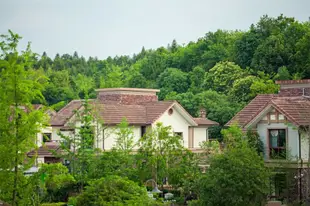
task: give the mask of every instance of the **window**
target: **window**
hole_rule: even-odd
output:
[[[42,138],[42,142],[46,143],[44,142],[50,142],[51,140],[51,135],[53,134],[49,133],[43,133]]]
[[[141,126],[141,137],[143,137],[146,132],[146,126]]]
[[[183,133],[181,132],[176,132],[174,133],[176,136],[183,137]]]
[[[168,111],[168,114],[171,115],[173,114],[173,109],[171,107]]]
[[[270,129],[269,132],[269,157],[275,159],[286,159],[286,130],[284,129]]]

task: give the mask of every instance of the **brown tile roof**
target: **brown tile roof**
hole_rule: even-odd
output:
[[[213,121],[206,118],[194,118],[194,121],[199,125],[211,125],[209,126],[214,125],[219,125],[219,123]]]
[[[310,99],[301,96],[297,97],[296,96],[288,97],[284,97],[273,94],[267,95],[259,95],[252,100],[249,104],[233,117],[226,125],[227,126],[232,125],[230,124],[236,123],[242,127],[244,127],[252,120],[263,111],[266,107],[270,105],[283,114],[287,117],[290,122],[298,126],[303,125],[310,125]]]
[[[310,125],[310,101],[308,98],[302,97],[278,97],[271,100],[271,104],[278,110],[285,115],[288,119],[290,121],[296,125],[298,126],[305,125]]]
[[[32,150],[32,151],[28,153],[28,156],[33,156],[38,155],[38,157],[53,157],[55,156],[52,151],[59,152],[60,150],[60,143],[56,142],[46,142],[45,145],[43,145],[36,150]]]
[[[101,109],[99,109],[99,114],[101,119],[103,119],[104,123],[105,124],[109,125],[110,124],[112,125],[119,124],[124,117],[126,117],[127,122],[130,124],[136,125],[145,124],[145,120],[146,116],[145,107],[144,107],[140,105],[131,105],[111,104],[100,104]]]
[[[150,124],[154,122],[156,120],[169,109],[174,105],[175,101],[160,101],[156,102],[152,102],[146,103],[144,104],[146,111],[146,118],[145,122],[148,124]]]
[[[82,105],[82,104],[81,100],[74,100],[72,101],[59,111],[56,115],[51,118],[51,120],[50,124],[53,126],[62,126],[73,116],[75,111],[79,109]]]
[[[232,118],[226,125],[227,126],[229,126],[235,123],[243,127],[257,115],[267,106],[270,101],[275,95],[273,94],[267,94],[263,95],[258,95],[245,107]]]
[[[145,103],[133,105],[115,104],[115,102],[103,102],[105,103],[94,101],[92,99],[91,103],[93,106],[95,113],[100,115],[98,116],[103,120],[104,124],[111,125],[119,124],[124,117],[126,118],[129,124],[134,125],[141,125],[150,124],[162,115],[168,109],[173,106],[174,102],[172,101],[162,101]],[[63,126],[67,121],[69,119],[74,115],[74,110],[81,108],[82,104],[82,100],[73,100],[61,110],[52,118],[51,123],[52,126]]]

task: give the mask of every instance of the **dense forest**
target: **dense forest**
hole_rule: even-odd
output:
[[[142,49],[139,53],[132,56],[116,56],[101,60],[91,57],[86,59],[75,51],[73,55],[67,54],[58,54],[53,58],[49,57],[45,52],[34,60],[34,69],[48,77],[44,89],[45,104],[58,110],[70,100],[84,97],[83,91],[88,90],[93,98],[97,95],[94,90],[98,88],[121,87],[160,88],[159,99],[173,99],[178,101],[194,116],[198,115],[199,108],[203,107],[207,109],[209,119],[219,122],[222,126],[247,103],[259,93],[277,93],[278,87],[273,80],[310,78],[310,22],[299,22],[293,18],[286,17],[282,15],[276,18],[263,16],[256,24],[252,24],[247,31],[232,31],[218,30],[214,32],[209,32],[195,42],[191,42],[186,45],[180,45],[174,40],[168,46],[155,49]],[[219,136],[220,127],[214,129],[213,136]]]

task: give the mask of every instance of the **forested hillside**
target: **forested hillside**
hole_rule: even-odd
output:
[[[248,102],[258,94],[263,93],[276,93],[279,87],[274,84],[274,80],[310,78],[310,22],[297,22],[294,18],[289,18],[282,15],[276,18],[264,16],[255,24],[251,25],[247,31],[227,31],[219,30],[215,32],[209,32],[203,37],[186,45],[180,45],[174,40],[168,46],[155,49],[148,49],[142,48],[141,52],[132,56],[122,56],[110,57],[104,60],[93,58],[85,59],[76,52],[72,55],[67,54],[57,55],[53,58],[44,53],[35,60],[34,68],[48,77],[44,93],[46,104],[58,109],[72,99],[83,98],[83,91],[89,90],[93,98],[95,95],[94,88],[123,87],[152,88],[159,88],[161,91],[159,95],[160,99],[174,99],[179,101],[193,116],[197,116],[200,107],[206,107],[209,118],[216,121],[223,125]],[[216,132],[212,134],[216,136],[220,133]]]

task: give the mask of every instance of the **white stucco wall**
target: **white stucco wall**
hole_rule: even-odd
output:
[[[260,123],[258,124],[257,125],[257,131],[264,145],[265,150],[264,157],[267,158],[268,148],[268,129],[287,129],[287,140],[286,145],[287,149],[287,153],[289,152],[291,158],[296,160],[299,156],[299,141],[298,130],[293,127],[283,123],[269,123],[271,124],[264,123]]]
[[[97,136],[99,137],[98,146],[99,144],[98,148],[106,150],[110,150],[111,149],[115,146],[116,142],[117,134],[117,127],[109,127],[104,130],[104,141],[103,138],[102,131],[101,134]],[[133,132],[134,136],[134,144],[137,145],[133,148],[136,149],[138,148],[137,143],[139,140],[141,136],[141,127],[139,126],[130,126]],[[104,149],[103,147],[104,145]],[[97,145],[96,146],[97,148]]]
[[[164,126],[171,126],[173,132],[181,132],[183,135],[183,143],[186,148],[188,148],[188,132],[190,124],[174,107],[173,112],[170,116],[167,111],[154,123],[151,125],[154,126],[158,122],[162,122]],[[115,144],[116,136],[115,132],[116,128],[111,126],[102,128],[102,127],[94,122],[93,124],[95,131],[95,147],[106,150],[110,150]],[[194,128],[198,130],[195,130],[197,138],[194,142],[195,147],[199,147],[199,142],[206,140],[206,128]],[[141,126],[131,126],[134,134],[134,142],[137,143],[141,136]],[[57,133],[59,132],[59,128],[52,128],[52,140],[61,140],[60,136]],[[80,127],[81,125],[80,121],[76,121],[76,127]],[[62,133],[68,135],[73,133],[61,131]],[[138,149],[137,144],[133,149]],[[78,130],[75,130],[76,134],[78,133]],[[104,130],[104,135],[103,133]]]
[[[166,112],[152,125],[154,125],[158,122],[162,122],[164,126],[168,126],[171,125],[173,132],[182,132],[183,134],[183,144],[185,148],[187,148],[189,147],[188,140],[188,132],[190,124],[187,121],[175,108],[171,108],[173,109],[173,113],[170,115]]]
[[[308,158],[309,152],[308,137],[307,139],[305,135],[301,135],[301,155],[303,160],[307,160]]]
[[[37,141],[36,143],[38,147],[42,146],[43,140],[43,133],[52,133],[52,127],[48,127],[41,129],[41,132],[39,133],[37,133]]]
[[[194,140],[193,147],[196,148],[200,148],[199,144],[202,142],[207,140],[207,131],[208,127],[195,127],[194,130],[194,138],[193,136]]]
[[[44,162],[44,157],[37,157],[37,165],[43,164]]]

